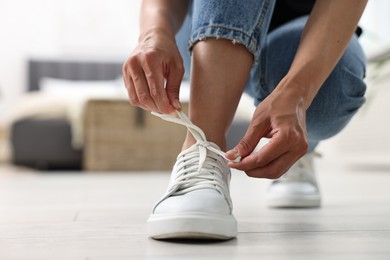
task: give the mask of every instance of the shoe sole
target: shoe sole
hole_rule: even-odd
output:
[[[226,216],[190,214],[180,215],[176,214],[174,215],[151,215],[147,221],[148,229],[148,234],[151,238],[159,240],[168,239],[202,239],[225,240],[231,239],[237,236],[237,222],[233,215]]]
[[[273,196],[268,195],[266,199],[267,205],[268,207],[275,208],[311,208],[320,207],[321,205],[321,196],[319,195],[311,195],[297,196],[299,195],[285,197],[287,196],[277,196],[273,195]]]

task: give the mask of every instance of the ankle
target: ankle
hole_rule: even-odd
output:
[[[224,136],[221,138],[211,138],[207,137],[207,141],[212,142],[219,146],[222,151],[226,151],[227,149],[226,139]],[[189,134],[187,134],[187,135],[184,142],[182,147],[182,151],[189,148],[190,147],[196,143],[196,140]]]

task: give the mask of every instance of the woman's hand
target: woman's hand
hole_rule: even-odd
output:
[[[250,177],[267,178],[274,179],[279,177],[285,172],[302,156],[306,153],[308,146],[305,118],[307,109],[322,85],[337,63],[348,45],[368,0],[353,1],[317,0],[315,5],[303,32],[296,55],[288,73],[275,89],[257,108],[248,130],[241,142],[232,150],[225,155],[230,159],[234,159],[240,156],[244,159],[239,163],[228,163],[231,167],[245,171]],[[271,138],[270,142],[257,152],[251,154],[262,137]]]
[[[281,87],[285,84],[282,80],[279,87],[262,102],[257,107],[249,127],[245,135],[237,146],[226,154],[228,158],[233,160],[239,156],[243,158],[240,163],[229,163],[230,167],[245,171],[249,177],[276,179],[284,173],[302,156],[307,152],[308,146],[306,127],[306,109],[303,97],[291,86],[287,88]],[[269,142],[257,152],[252,153],[262,137],[270,138]]]
[[[159,30],[153,30],[140,37],[140,40],[137,46],[123,66],[123,77],[129,98],[131,104],[142,108],[146,110],[167,114],[181,109],[181,105],[179,101],[179,89],[183,77],[184,71],[183,61],[176,45],[175,38],[169,34]]]

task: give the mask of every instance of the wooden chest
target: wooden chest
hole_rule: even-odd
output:
[[[181,149],[182,144],[185,138],[186,128],[180,125],[168,122],[152,115],[148,112],[131,106],[126,100],[92,100],[87,103],[85,112],[84,131],[84,169],[90,171],[170,171]],[[184,105],[185,112],[188,106]]]

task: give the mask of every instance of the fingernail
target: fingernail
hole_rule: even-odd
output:
[[[229,151],[225,154],[229,155],[229,157],[232,156],[230,157],[234,159],[234,160],[238,158],[239,157],[240,157],[239,151],[237,149],[233,149]]]
[[[174,102],[174,104],[173,104],[175,108],[175,109],[179,110],[183,109],[182,108],[181,104],[178,99],[175,99]]]

